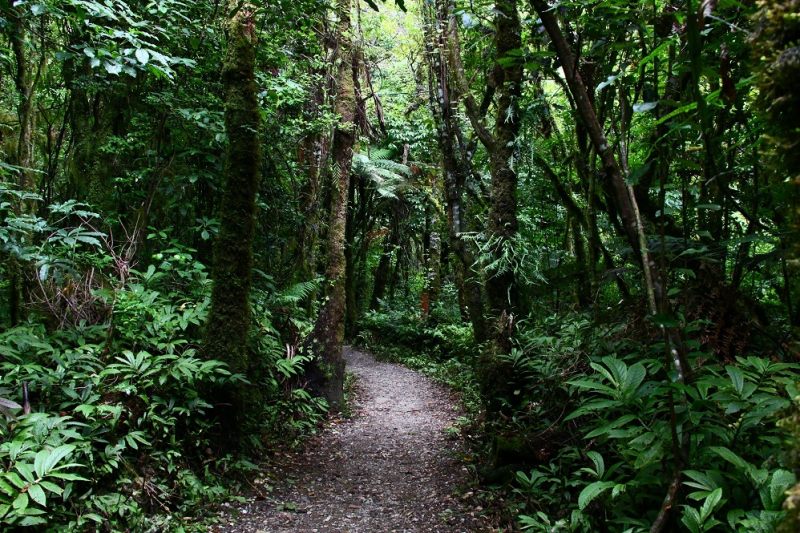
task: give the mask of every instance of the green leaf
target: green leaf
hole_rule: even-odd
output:
[[[742,393],[744,382],[744,375],[742,371],[738,367],[730,366],[726,366],[726,370],[731,379],[733,385],[735,390],[741,395]]]
[[[646,377],[646,371],[644,367],[640,362],[628,368],[627,376],[622,385],[622,393],[628,395],[634,394]]]
[[[26,463],[21,463],[17,462],[15,468],[29,484],[35,482],[32,466]]]
[[[61,460],[72,452],[76,447],[73,445],[62,445],[52,450],[49,455],[45,464],[45,471],[48,472],[52,471]]]
[[[792,485],[797,482],[794,473],[787,470],[779,469],[773,473],[769,484],[761,488],[759,492],[763,505],[766,510],[776,511],[780,510],[784,497],[784,492]]]
[[[45,489],[55,494],[59,495],[63,494],[63,489],[59,486],[52,482],[43,480],[39,484]]]
[[[569,385],[580,388],[596,390],[612,393],[615,392],[614,389],[596,382],[588,380],[572,380],[566,383],[570,384]]]
[[[604,461],[602,456],[598,452],[594,451],[589,451],[586,453],[595,466],[595,470],[598,480],[602,478],[605,471]]]
[[[118,75],[122,70],[122,64],[115,62],[104,61],[104,66],[107,72],[110,74]]]
[[[29,486],[28,493],[33,500],[40,505],[46,506],[46,496],[41,486],[37,484]]]
[[[580,494],[578,500],[579,509],[582,510],[598,496],[603,492],[615,486],[616,482],[606,481],[596,481],[584,488]]]
[[[634,415],[624,415],[618,419],[608,423],[594,430],[587,434],[584,438],[591,438],[607,433],[612,430],[624,425],[636,418]]]
[[[750,464],[726,447],[716,446],[709,447],[710,450],[731,463],[735,466],[743,470],[749,470],[753,468]]]
[[[147,50],[143,49],[137,49],[135,53],[135,55],[137,59],[142,65],[146,65],[149,61],[150,57],[150,55]]]
[[[47,524],[47,520],[43,518],[34,516],[25,516],[19,525],[23,527],[29,527],[38,525]],[[29,508],[28,512],[32,511]]]
[[[29,503],[29,499],[28,494],[23,492],[18,495],[15,499],[12,505],[14,509],[18,512],[20,512],[26,509]]]
[[[639,470],[660,460],[664,453],[664,449],[660,441],[644,449],[641,453],[637,455],[634,467]]]
[[[89,481],[88,479],[74,474],[58,472],[52,472],[48,476],[70,481]]]
[[[26,485],[26,484],[19,475],[13,472],[6,473],[6,479],[19,489],[23,489]]]
[[[699,514],[697,510],[693,508],[688,506],[684,506],[684,513],[681,520],[684,525],[689,529],[691,533],[701,533],[701,522]]]
[[[715,508],[720,501],[722,497],[722,488],[717,488],[708,495],[702,506],[700,513],[700,517],[702,522],[706,522],[713,512]]]

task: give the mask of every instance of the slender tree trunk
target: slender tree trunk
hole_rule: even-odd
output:
[[[663,276],[649,250],[643,223],[632,187],[626,184],[621,168],[606,137],[577,68],[568,44],[549,5],[543,0],[530,0],[539,15],[546,30],[552,40],[562,64],[566,79],[582,121],[598,155],[600,156],[614,193],[616,204],[628,242],[635,251],[643,270],[651,314],[669,315],[671,311]],[[689,384],[692,377],[691,367],[688,363],[680,332],[675,326],[660,325],[666,341],[670,369],[676,373],[676,381],[682,384]],[[673,442],[676,450],[674,480],[663,502],[659,517],[653,525],[651,533],[662,532],[666,522],[664,518],[676,506],[677,490],[680,485],[682,467],[688,459],[688,432],[684,431],[680,442]],[[686,395],[682,392],[681,402],[686,404]],[[673,435],[677,435],[678,429],[673,426]]]
[[[307,374],[309,384],[313,390],[327,400],[334,409],[343,403],[343,389],[345,362],[342,356],[342,345],[344,337],[346,302],[346,290],[345,232],[347,213],[347,203],[353,152],[356,136],[355,115],[356,109],[355,84],[358,68],[352,46],[351,0],[338,0],[336,7],[338,17],[337,38],[339,49],[339,62],[337,74],[337,92],[335,108],[340,118],[334,134],[332,152],[334,160],[328,238],[328,253],[325,300],[316,322],[315,327],[305,344],[306,352],[314,356]]]
[[[369,308],[377,311],[380,307],[380,301],[384,299],[385,292],[390,280],[390,275],[392,271],[392,259],[400,241],[400,226],[402,215],[402,204],[396,201],[389,230],[389,235],[385,237],[382,253],[376,272],[375,270],[373,292]]]
[[[19,126],[15,164],[19,166],[18,183],[19,189],[26,193],[36,193],[36,175],[33,169],[34,159],[34,150],[33,143],[35,127],[35,105],[38,82],[46,63],[46,55],[40,48],[38,59],[34,53],[36,48],[23,20],[24,7],[9,6],[7,12],[10,24],[10,40],[15,63],[14,81],[17,92],[17,114]],[[23,303],[26,298],[27,288],[21,265],[16,259],[11,259],[9,266],[9,310],[12,327],[23,320]],[[34,214],[36,204],[31,200],[22,199],[13,207],[17,213]],[[32,236],[26,233],[22,239],[30,240]],[[43,31],[41,38],[46,38]]]
[[[347,216],[345,230],[345,245],[344,250],[346,270],[345,281],[346,314],[345,317],[345,331],[346,335],[351,335],[357,319],[357,308],[355,290],[355,261],[354,257],[355,249],[355,235],[356,231],[355,227],[356,209],[355,203],[356,199],[356,176],[351,176],[348,191],[348,199]]]
[[[448,219],[448,239],[450,248],[458,260],[459,301],[462,312],[466,308],[476,342],[483,343],[489,338],[484,314],[484,296],[481,280],[473,270],[475,262],[475,251],[472,244],[462,237],[466,231],[465,208],[462,200],[466,178],[469,172],[469,162],[456,144],[460,134],[453,107],[457,105],[459,93],[450,80],[446,58],[447,44],[442,31],[447,21],[447,7],[437,6],[445,12],[432,15],[426,10],[427,19],[425,24],[427,55],[429,66],[429,97],[431,109],[437,124],[437,140],[441,159]]]
[[[253,262],[252,246],[255,228],[256,200],[260,175],[260,137],[261,119],[254,74],[257,34],[254,22],[255,7],[245,3],[225,25],[227,44],[222,73],[225,96],[225,125],[228,138],[227,157],[224,171],[225,181],[220,210],[220,226],[215,248],[212,272],[213,285],[210,310],[205,332],[204,347],[206,357],[227,362],[234,373],[246,373],[249,369],[247,348],[250,320],[249,296]],[[234,406],[238,426],[243,415],[246,401],[242,390],[227,395]],[[237,0],[231,0],[227,8],[232,12],[238,6]]]
[[[441,292],[441,276],[440,272],[441,260],[441,237],[439,233],[434,231],[430,233],[430,238],[428,258],[428,286],[430,303],[434,304],[438,302]],[[434,222],[438,222],[435,218]]]

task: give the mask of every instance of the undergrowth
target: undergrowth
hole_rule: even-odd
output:
[[[31,302],[26,321],[13,327],[0,325],[0,529],[30,525],[41,531],[205,531],[220,502],[235,495],[237,479],[255,468],[260,453],[279,445],[291,444],[314,430],[327,406],[296,385],[306,359],[293,351],[291,341],[310,326],[296,306],[313,288],[302,284],[281,292],[265,278],[254,291],[250,356],[261,363],[257,371],[248,376],[231,374],[222,362],[204,359],[200,350],[201,328],[207,317],[209,286],[205,265],[196,260],[194,250],[178,244],[167,232],[154,232],[145,238],[138,270],[130,250],[138,245],[132,240],[116,246],[108,233],[96,229],[95,216],[74,203],[50,208],[64,217],[57,228],[37,216],[6,213],[0,226],[0,241],[26,272]],[[243,383],[259,388],[263,401],[251,409],[241,449],[226,449],[212,400],[215,390]],[[41,244],[34,247],[29,235],[39,235]],[[71,226],[64,225],[65,218],[79,221]]]
[[[486,417],[480,410],[486,400],[479,397],[474,365],[478,348],[470,342],[469,327],[386,308],[363,318],[359,342],[375,353],[423,371],[460,391],[468,408],[470,432],[479,434],[470,441],[485,466],[480,475],[506,513],[524,531],[579,532],[610,531],[624,533],[646,532],[656,518],[675,475],[680,477],[681,487],[676,508],[671,510],[672,530],[699,533],[717,531],[766,533],[776,531],[784,516],[785,491],[796,482],[790,457],[785,453],[785,434],[778,423],[800,405],[796,365],[753,356],[722,360],[701,350],[699,342],[691,340],[700,325],[685,324],[695,381],[683,386],[664,370],[664,348],[656,334],[643,344],[641,331],[632,331],[623,324],[600,324],[583,315],[556,316],[520,321],[512,352],[497,357],[513,369],[517,399],[506,398],[500,416]]]

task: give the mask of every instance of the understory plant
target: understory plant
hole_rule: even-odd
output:
[[[798,366],[756,357],[738,357],[733,361],[716,361],[713,356],[696,350],[692,355],[694,382],[683,385],[664,372],[663,345],[637,351],[633,342],[609,341],[608,331],[600,341],[593,326],[579,320],[552,336],[528,333],[528,338],[539,350],[518,352],[513,362],[527,377],[528,402],[519,413],[517,423],[530,434],[548,434],[559,443],[533,460],[534,467],[517,471],[515,490],[521,498],[519,522],[526,531],[647,531],[659,516],[668,513],[675,529],[697,533],[713,530],[767,532],[775,531],[783,518],[782,506],[786,489],[796,481],[784,457],[782,432],[776,423],[798,395],[796,379]],[[662,503],[670,486],[680,491],[678,508],[662,510]],[[582,331],[583,349],[571,355],[568,343]]]
[[[304,361],[283,341],[287,334],[304,328],[295,306],[313,287],[297,286],[281,291],[268,283],[254,296],[251,357],[260,361],[258,371],[248,376],[232,374],[224,363],[203,357],[200,340],[209,305],[209,282],[205,266],[196,259],[196,251],[174,240],[168,231],[153,231],[141,241],[130,239],[115,245],[110,232],[100,231],[96,216],[75,202],[50,208],[61,221],[55,226],[40,217],[7,211],[0,232],[4,252],[14,256],[30,291],[27,321],[0,331],[0,529],[30,526],[43,530],[174,531],[205,530],[220,501],[228,499],[239,473],[253,468],[259,449],[282,439],[292,441],[313,430],[325,407],[298,384]],[[215,391],[240,384],[261,388],[264,401],[251,411],[242,449],[224,449],[213,401]],[[145,249],[138,254],[130,253],[138,245]]]

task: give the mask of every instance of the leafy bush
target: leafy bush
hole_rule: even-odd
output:
[[[194,258],[196,252],[173,239],[168,230],[154,231],[146,238],[148,263],[138,271],[134,262],[135,238],[119,243],[94,227],[96,216],[74,202],[50,208],[59,219],[54,226],[39,217],[5,211],[0,233],[4,253],[12,255],[32,286],[32,304],[27,322],[0,332],[0,527],[35,526],[48,531],[99,529],[153,531],[204,529],[202,518],[219,500],[231,497],[222,476],[254,465],[220,446],[219,429],[210,400],[215,390],[248,380],[262,391],[264,400],[252,413],[246,437],[254,448],[282,438],[290,441],[311,431],[326,408],[297,385],[306,358],[296,355],[282,338],[298,334],[309,325],[297,317],[297,303],[308,295],[314,284],[301,284],[282,292],[272,285],[255,292],[251,352],[261,365],[252,376],[232,375],[220,361],[204,359],[198,350],[202,327],[207,318],[210,286],[205,266]],[[21,195],[2,189],[0,196],[22,199]],[[272,325],[273,314],[281,315],[281,324]]]
[[[526,333],[527,348],[507,356],[527,378],[529,402],[514,420],[522,434],[548,434],[559,441],[532,470],[516,472],[517,492],[523,500],[519,519],[524,529],[538,531],[595,531],[602,527],[614,531],[645,531],[656,518],[678,462],[686,499],[677,514],[684,530],[699,533],[713,529],[731,531],[774,531],[782,519],[784,492],[795,480],[794,475],[782,461],[782,436],[775,422],[797,394],[795,382],[798,365],[771,362],[757,357],[738,358],[735,364],[716,364],[702,353],[694,352],[695,381],[689,386],[674,382],[663,370],[663,359],[641,354],[632,343],[598,338],[597,329],[577,318],[553,336]]]

